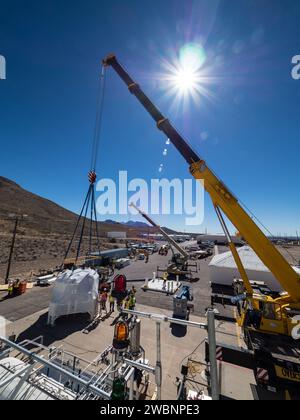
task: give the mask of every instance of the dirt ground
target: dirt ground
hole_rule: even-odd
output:
[[[16,239],[11,268],[11,273],[10,277],[14,279],[18,278],[22,280],[29,280],[33,274],[38,274],[40,270],[53,270],[62,264],[70,239],[69,235],[64,236],[52,235],[47,236],[19,236]],[[7,263],[12,240],[12,235],[2,235],[0,237],[0,284],[3,284],[7,268]],[[108,249],[117,246],[124,246],[124,243],[117,244],[113,244],[102,238],[100,245],[101,249]],[[89,245],[89,241],[86,236],[83,240],[83,245],[81,249],[82,256],[87,253]],[[69,258],[76,255],[77,242],[75,242],[70,251]],[[92,245],[93,250],[97,250],[97,240],[93,238]]]
[[[300,265],[300,245],[295,245],[291,246],[282,246],[278,247],[279,250],[289,263],[293,265]]]

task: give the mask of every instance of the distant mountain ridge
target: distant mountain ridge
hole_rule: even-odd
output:
[[[23,234],[69,234],[73,232],[78,215],[60,206],[52,201],[37,195],[26,190],[13,181],[7,178],[0,176],[0,233],[11,232],[11,221],[8,221],[14,214],[27,216],[22,220],[21,226],[23,230]],[[141,221],[130,221],[123,223],[108,219],[104,222],[99,222],[100,230],[101,233],[114,230],[126,231],[130,237],[144,233],[155,233],[159,230]],[[175,232],[166,228],[167,232],[173,233]]]
[[[127,226],[132,227],[149,228],[150,226],[150,225],[144,222],[136,221],[134,221],[120,222],[109,219],[108,219],[103,222],[111,224]]]

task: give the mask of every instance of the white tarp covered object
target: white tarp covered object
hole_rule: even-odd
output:
[[[99,276],[97,272],[89,267],[85,269],[67,270],[59,274],[59,275],[54,285],[51,302],[50,303],[48,317],[48,325],[54,325],[57,318],[61,316],[73,314],[84,313],[90,314],[91,319],[96,315],[98,294]]]
[[[250,281],[262,282],[272,290],[278,292],[283,291],[281,286],[274,276],[249,246],[245,246],[238,249],[237,250]],[[231,286],[234,279],[241,278],[233,257],[231,251],[216,255],[215,254],[209,265],[211,283]],[[292,268],[300,274],[300,270],[297,266]]]

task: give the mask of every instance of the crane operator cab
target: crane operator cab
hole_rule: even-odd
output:
[[[240,281],[235,279],[234,286],[235,296],[232,300],[232,303],[236,304],[237,312],[237,319],[238,325],[245,329],[251,328],[257,331],[266,332],[276,334],[282,334],[292,338],[292,332],[295,327],[295,324],[293,318],[300,315],[300,311],[292,311],[288,306],[282,304],[282,299],[288,295],[284,292],[280,293],[268,290],[264,287],[253,287],[254,294],[253,294],[252,298],[248,296]]]

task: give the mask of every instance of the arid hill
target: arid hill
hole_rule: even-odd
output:
[[[20,221],[19,233],[27,235],[49,235],[72,234],[77,218],[76,214],[64,208],[49,200],[27,191],[14,182],[4,177],[0,177],[0,228],[2,234],[9,233],[12,227],[12,221],[10,220],[14,214],[21,215],[27,215]],[[100,231],[100,235],[105,237],[107,231],[126,231],[129,236],[135,236],[143,232],[148,232],[147,224],[136,222],[125,224],[110,222],[99,222]]]
[[[4,177],[0,177],[0,283],[5,275],[6,268],[14,225],[14,215],[22,216],[19,222],[12,267],[12,275],[21,277],[32,270],[36,272],[41,268],[50,269],[61,264],[66,249],[75,227],[77,215],[49,200],[27,191],[14,182]],[[121,244],[111,243],[116,241],[106,239],[108,231],[126,231],[128,237],[134,238],[139,237],[142,233],[155,232],[155,228],[144,226],[127,225],[114,222],[99,222],[99,230],[101,238],[101,248],[105,249],[125,245],[123,240]],[[88,227],[86,228],[83,244],[82,254],[87,251],[88,239]],[[76,242],[71,250],[71,257],[76,252]],[[96,237],[93,242],[96,249]]]

